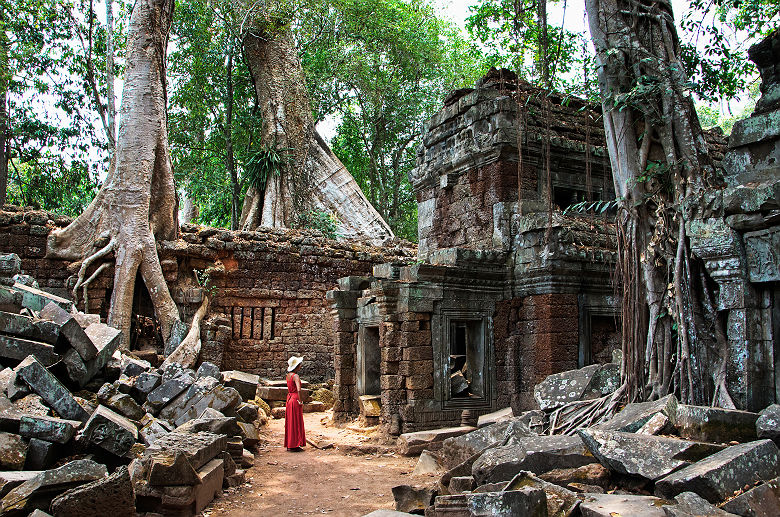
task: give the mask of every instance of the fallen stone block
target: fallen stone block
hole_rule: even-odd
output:
[[[268,402],[277,401],[282,402],[286,401],[288,391],[286,386],[261,386],[263,385],[257,387],[257,391],[256,396]],[[299,394],[301,401],[305,403],[309,401],[311,397],[311,391],[303,387],[302,388]]]
[[[399,485],[392,488],[392,492],[395,502],[395,510],[403,512],[415,512],[424,511],[428,506],[432,505],[437,493],[435,489],[428,487],[423,487],[407,485]]]
[[[62,444],[66,443],[72,439],[76,432],[82,425],[81,421],[68,420],[51,417],[28,415],[23,415],[20,419],[19,434],[28,438],[34,438]]]
[[[110,409],[134,421],[139,421],[144,417],[145,412],[131,396],[120,392],[114,384],[105,383],[98,392],[97,397],[99,402]]]
[[[86,441],[96,445],[117,456],[124,456],[136,442],[138,438],[138,432],[136,426],[129,420],[104,406],[100,405],[88,420],[84,427],[83,436]]]
[[[191,374],[184,374],[162,383],[159,387],[155,388],[147,397],[146,403],[150,405],[153,409],[159,410],[191,386],[195,379]]]
[[[723,446],[679,439],[613,431],[602,431],[594,429],[579,429],[578,433],[591,453],[606,467],[621,474],[638,476],[654,481],[707,456],[723,449]]]
[[[360,410],[360,414],[365,417],[377,417],[381,416],[381,396],[377,395],[363,395],[359,396]]]
[[[6,334],[41,342],[56,345],[59,339],[60,333],[60,326],[48,321],[36,319],[30,316],[10,312],[0,311],[0,332]]]
[[[473,476],[457,476],[451,478],[449,482],[448,490],[450,494],[459,494],[472,491],[476,488],[476,484]]]
[[[525,421],[519,417],[513,417],[485,427],[481,428],[465,434],[445,439],[441,448],[441,456],[446,467],[451,468],[472,456],[494,446],[503,445],[512,437],[518,438],[536,436]]]
[[[776,443],[780,443],[780,405],[776,404],[772,404],[760,412],[756,424],[757,437],[771,439]]]
[[[546,495],[547,513],[548,517],[565,516],[573,514],[578,505],[580,500],[576,493],[572,491],[552,483],[547,482],[535,476],[529,472],[520,472],[511,480],[504,490],[508,491],[521,489],[524,487],[531,487],[540,489],[544,491]]]
[[[0,468],[7,470],[20,470],[24,469],[25,461],[28,447],[22,437],[16,434],[0,432]]]
[[[60,455],[61,445],[51,442],[35,438],[29,440],[24,469],[36,471],[48,469],[53,465]]]
[[[659,413],[663,414],[669,419],[672,424],[676,423],[678,402],[674,395],[669,395],[655,401],[628,404],[622,410],[609,420],[592,427],[596,429],[629,432],[636,432],[655,415]]]
[[[55,352],[55,347],[50,344],[39,342],[8,335],[0,335],[0,357],[16,361],[20,361],[31,355],[35,357],[45,366],[49,367],[60,361],[61,356]]]
[[[68,312],[64,310],[56,303],[50,302],[40,311],[40,318],[54,323],[60,327],[60,335],[66,339],[72,348],[76,350],[82,359],[82,360],[87,361],[94,359],[97,355],[98,349],[76,319]]]
[[[105,466],[90,460],[75,460],[55,469],[43,471],[11,490],[0,502],[0,514],[28,511],[34,507],[48,507],[48,502],[57,495],[69,489],[82,484],[106,477],[107,471]]]
[[[322,402],[317,401],[308,402],[303,404],[302,409],[303,413],[309,413],[322,412],[326,411],[325,404]]]
[[[271,409],[271,412],[270,416],[275,419],[284,419],[286,414],[286,408],[284,407],[277,407]]]
[[[759,485],[735,497],[722,505],[722,509],[737,515],[744,517],[773,517],[780,516],[780,477]]]
[[[25,471],[0,471],[0,499],[2,499],[9,491],[34,477],[40,473],[40,471],[23,470]]]
[[[588,400],[601,397],[615,391],[620,386],[620,373],[618,364],[590,365],[580,369],[567,371],[551,375],[534,387],[534,397],[541,410],[551,410],[579,400]]]
[[[163,424],[161,420],[160,420],[153,417],[142,420],[142,426],[139,431],[139,436],[145,445],[150,446],[161,437],[168,434],[171,431]]]
[[[521,471],[530,471],[537,475],[554,469],[580,467],[596,461],[579,436],[547,435],[519,439],[513,444],[488,449],[473,463],[472,474],[479,484],[491,483],[510,480]]]
[[[705,498],[711,503],[717,503],[724,500],[746,485],[751,485],[758,481],[776,478],[780,472],[780,452],[772,440],[760,440],[726,448],[694,464],[675,472],[656,482],[655,493],[661,497],[671,498],[683,492],[692,491]]]
[[[17,367],[13,369],[10,377],[6,386],[6,394],[9,400],[14,401],[19,399],[31,393],[32,393],[29,387],[18,375],[17,368],[18,370],[18,364]]]
[[[9,384],[12,380],[14,376],[14,372],[12,368],[6,367],[0,371],[0,396],[6,395],[6,390]]]
[[[233,370],[222,372],[223,382],[224,385],[235,389],[239,392],[244,401],[251,400],[255,398],[258,387],[260,383],[260,379],[258,375],[253,374],[240,371]]]
[[[222,377],[221,372],[218,366],[211,362],[205,361],[199,367],[196,373],[196,379],[199,379],[203,377],[210,377],[220,382],[222,381]]]
[[[444,470],[440,464],[438,458],[433,454],[427,451],[423,451],[420,456],[412,473],[412,476],[426,476],[440,473]]]
[[[469,426],[461,426],[459,427],[454,427],[407,433],[401,434],[398,439],[398,449],[400,454],[408,456],[419,454],[424,450],[435,450],[439,449],[447,438],[463,435],[476,430],[477,428]]]
[[[727,443],[733,441],[744,442],[756,440],[756,422],[759,414],[746,411],[711,407],[685,405],[679,404],[677,410],[677,418],[675,426],[679,435],[684,438],[701,441],[723,443]]]
[[[4,254],[0,255],[0,279],[2,279],[4,285],[13,285],[13,282],[7,282],[21,271],[21,258],[16,254],[12,253],[10,254]]]
[[[135,400],[141,403],[145,401],[149,393],[159,386],[161,381],[162,377],[158,372],[151,371],[140,374],[135,380],[130,394],[135,398]]]
[[[50,507],[53,514],[58,517],[82,517],[86,515],[122,517],[135,515],[135,494],[127,466],[122,466],[109,476],[66,491],[53,499]]]
[[[121,369],[121,373],[129,377],[135,377],[150,370],[151,369],[151,365],[148,361],[136,359],[135,358],[125,357],[126,362]]]
[[[260,439],[256,429],[253,424],[242,422],[236,422],[236,424],[240,430],[240,434],[243,439],[243,444],[245,448],[251,448],[255,446],[259,443]]]
[[[16,283],[8,289],[13,292],[21,295],[21,302],[23,306],[37,313],[41,311],[45,306],[52,302],[59,306],[64,310],[68,312],[72,311],[73,305],[72,301],[65,299],[39,289],[23,285],[24,284]]]
[[[173,454],[166,452],[154,452],[150,458],[150,471],[148,480],[150,485],[165,486],[194,485],[200,482],[196,470],[189,461],[183,452],[177,452]]]
[[[657,413],[652,417],[635,433],[639,434],[652,435],[669,434],[674,431],[674,427],[668,417],[662,413]]]
[[[479,428],[485,427],[510,418],[513,416],[513,411],[511,407],[508,407],[497,411],[479,416],[477,426]]]
[[[605,494],[589,494],[584,494],[579,507],[582,517],[614,517],[618,516],[645,517],[666,517],[664,506],[672,503],[652,496]]]
[[[96,314],[84,313],[79,311],[73,314],[74,317],[79,324],[82,328],[86,328],[90,325],[94,323],[100,323],[100,315]]]
[[[51,416],[51,409],[44,403],[43,399],[38,394],[31,393],[13,402],[13,408],[19,412],[36,416]]]
[[[546,495],[543,490],[531,487],[525,487],[518,490],[475,493],[443,496],[435,497],[435,516],[446,515],[475,517],[492,516],[513,517],[517,516],[542,517],[547,515]]]
[[[149,471],[149,484],[157,485],[187,484],[181,479],[177,479],[175,475],[181,465],[176,463],[178,455],[184,457],[193,470],[197,470],[227,449],[227,436],[205,432],[183,433],[175,431],[159,438],[146,452],[147,460],[150,466]]]
[[[213,459],[198,471],[199,483],[193,486],[186,486],[166,487],[162,503],[164,507],[171,508],[187,509],[195,514],[202,512],[217,495],[221,493],[224,474],[223,463],[221,459]]]
[[[97,355],[91,360],[87,362],[88,369],[93,377],[106,366],[113,355],[118,349],[121,339],[121,331],[102,323],[92,323],[84,331],[97,350]]]
[[[235,417],[226,417],[220,413],[219,416],[212,416],[206,412],[199,418],[188,421],[176,428],[176,432],[193,433],[204,431],[216,434],[223,434],[229,436],[242,435],[242,431]],[[254,437],[258,439],[255,430]],[[250,424],[241,423],[245,426]],[[254,431],[254,426],[250,426]],[[215,410],[212,411],[219,413]]]
[[[235,411],[241,420],[245,422],[249,423],[253,422],[258,419],[259,411],[259,407],[253,403],[245,403],[241,402],[235,409]]]
[[[81,358],[77,351],[71,348],[66,350],[62,357],[62,362],[65,367],[66,374],[69,380],[80,388],[84,387],[92,379],[92,373],[86,363]]]
[[[185,420],[182,417],[211,390],[220,384],[215,379],[207,376],[195,380],[188,388],[160,410],[159,417],[172,422]]]
[[[174,420],[174,424],[178,426],[191,419],[194,419],[201,415],[206,409],[211,408],[221,412],[234,408],[241,402],[241,397],[237,390],[218,384],[201,397],[195,399],[184,414]]]
[[[64,385],[42,364],[33,356],[29,356],[20,363],[16,370],[18,376],[53,409],[64,419],[85,421],[90,417],[87,413],[76,401]]]
[[[696,494],[691,492],[683,492],[675,497],[676,504],[663,507],[667,517],[736,517],[734,514],[727,512],[714,506]]]

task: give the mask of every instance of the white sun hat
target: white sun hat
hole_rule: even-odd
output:
[[[293,356],[288,359],[288,372],[292,372],[303,360],[303,357]]]

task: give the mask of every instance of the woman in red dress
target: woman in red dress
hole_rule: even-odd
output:
[[[304,358],[292,356],[288,361],[288,372],[286,376],[288,391],[286,403],[285,422],[285,446],[288,451],[299,451],[306,443],[303,415],[302,402],[299,395],[301,388],[301,381],[297,373]]]

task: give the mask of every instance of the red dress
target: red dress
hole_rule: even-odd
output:
[[[302,406],[299,402],[299,393],[295,381],[296,373],[287,378],[288,395],[286,401],[285,424],[285,447],[289,449],[305,446],[306,442]]]

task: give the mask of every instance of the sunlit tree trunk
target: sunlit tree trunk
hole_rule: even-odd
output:
[[[156,240],[174,240],[178,235],[177,199],[168,146],[166,103],[165,57],[174,5],[174,0],[138,0],[134,5],[128,30],[127,60],[117,143],[113,165],[99,193],[87,209],[66,228],[52,232],[49,237],[47,252],[49,256],[82,261],[75,292],[93,277],[84,279],[88,268],[106,261],[113,254],[115,263],[114,284],[107,323],[123,331],[123,346],[128,347],[135,279],[138,272],[148,289],[166,344],[174,337],[172,330],[180,328],[179,314],[164,279],[156,246]]]
[[[255,85],[257,98],[262,114],[262,143],[274,147],[288,156],[287,165],[266,180],[264,191],[250,186],[245,197],[240,226],[245,229],[253,229],[259,226],[282,227],[298,226],[300,216],[309,210],[319,210],[334,214],[339,220],[339,233],[345,237],[363,237],[378,243],[393,236],[391,229],[365,197],[356,182],[315,129],[302,68],[290,31],[286,26],[265,22],[272,28],[264,29],[257,25],[243,35],[244,54]]]

